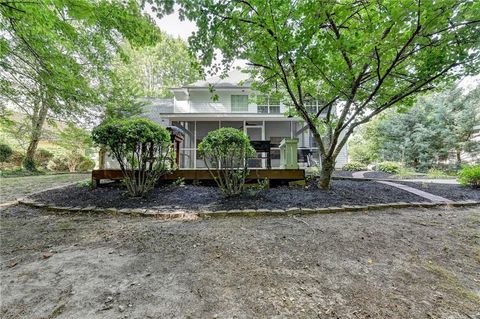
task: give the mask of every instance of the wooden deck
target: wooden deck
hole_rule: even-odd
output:
[[[268,179],[277,182],[285,182],[296,181],[305,179],[305,171],[302,169],[251,169],[246,181],[255,181],[259,179]],[[162,176],[160,180],[175,180],[182,178],[187,181],[194,181],[192,180],[204,181],[213,180],[213,179],[209,171],[205,169],[182,169],[171,172],[173,173]],[[105,170],[92,170],[92,181],[98,186],[101,180],[122,180],[123,176],[122,171],[118,169],[109,169]]]

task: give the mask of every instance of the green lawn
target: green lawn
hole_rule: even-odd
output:
[[[0,178],[0,203],[11,201],[25,196],[26,195],[53,187],[64,185],[71,183],[89,179],[91,175],[88,173],[86,174],[69,174],[49,175],[45,175],[21,177]]]

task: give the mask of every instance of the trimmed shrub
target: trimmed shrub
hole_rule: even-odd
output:
[[[82,172],[91,171],[95,166],[95,161],[87,157],[83,156],[78,164],[76,168],[77,171]]]
[[[13,151],[11,147],[9,145],[1,143],[0,146],[0,162],[8,162],[13,153]]]
[[[476,187],[476,188],[480,187],[480,164],[475,164],[477,165],[469,165],[462,167],[462,168],[458,174],[459,178],[459,182],[463,185],[467,186]]]
[[[248,136],[241,131],[233,128],[222,128],[209,132],[198,146],[199,153],[203,158],[208,169],[218,186],[226,196],[232,196],[240,194],[244,190],[245,179],[248,174],[248,166],[247,168],[248,159],[254,157],[256,153],[250,143]]]
[[[62,155],[63,156],[55,156],[52,160],[51,159],[47,165],[47,169],[52,171],[61,172],[69,171],[69,168],[67,164],[68,163],[68,159],[66,157]]]
[[[367,170],[367,165],[357,162],[352,162],[345,164],[342,168],[342,170],[347,171],[362,171]]]
[[[395,162],[382,162],[376,165],[377,170],[380,171],[387,173],[394,174],[398,173],[400,169],[403,166],[399,163]]]
[[[17,151],[13,151],[13,154],[10,156],[9,163],[13,164],[15,166],[21,166],[23,161],[25,157],[25,154],[21,152]]]
[[[49,162],[54,156],[54,154],[47,150],[43,149],[38,149],[35,154],[34,159],[36,166],[41,168],[46,169]]]
[[[152,189],[160,177],[170,171],[173,165],[171,141],[169,132],[163,127],[147,119],[129,119],[125,120],[114,120],[103,123],[96,127],[92,132],[93,141],[98,145],[103,145],[106,149],[118,162],[124,176],[124,182],[130,195],[136,197],[145,195],[148,191]]]

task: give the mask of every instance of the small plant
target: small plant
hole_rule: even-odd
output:
[[[0,144],[0,162],[5,162],[9,161],[9,160],[13,154],[13,150],[12,149],[9,145],[5,144],[1,143],[3,144]]]
[[[261,191],[266,190],[269,188],[270,184],[268,177],[263,179],[258,179],[256,184],[251,184],[245,185],[245,192],[250,196],[257,196]]]
[[[103,145],[107,150],[118,162],[122,171],[124,178],[124,182],[130,195],[136,197],[143,196],[152,189],[160,177],[170,171],[173,165],[170,154],[172,149],[169,133],[165,128],[147,119],[129,119],[125,120],[114,120],[103,123],[95,128],[92,132],[93,141],[98,145]]]
[[[93,188],[93,182],[90,180],[86,180],[82,181],[79,181],[76,185],[77,187],[84,188]]]
[[[203,158],[210,173],[219,187],[226,196],[232,196],[240,194],[243,190],[246,176],[248,175],[248,169],[247,165],[248,159],[254,157],[255,151],[251,145],[248,136],[236,129],[232,128],[222,128],[211,132],[205,137],[199,145],[199,153]]]
[[[306,172],[307,176],[318,176],[320,173],[321,169],[320,167],[315,165],[316,166],[307,167],[305,170],[305,174]]]
[[[174,186],[184,186],[185,184],[185,178],[181,177],[178,177],[173,183]]]
[[[387,173],[393,174],[397,174],[402,166],[400,163],[394,162],[382,162],[376,165],[377,170],[380,171]]]
[[[362,171],[367,170],[367,165],[357,162],[351,162],[346,164],[345,164],[342,169],[342,170],[347,171]]]
[[[459,178],[459,182],[463,185],[467,186],[476,187],[476,188],[480,187],[480,164],[476,164],[474,165],[467,165],[463,167],[462,168],[458,174]]]

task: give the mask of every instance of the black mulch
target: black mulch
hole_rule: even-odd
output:
[[[456,201],[469,200],[473,200],[480,201],[480,188],[473,188],[461,185],[449,184],[428,183],[414,182],[399,182],[397,183],[402,184],[419,189],[432,194]]]
[[[59,206],[93,206],[107,208],[111,207],[120,208],[134,208],[143,207],[168,211],[179,209],[190,211],[242,209],[283,209],[291,207],[308,208],[327,207],[345,205],[355,205],[397,202],[401,201],[408,202],[414,202],[425,201],[425,199],[399,189],[390,186],[367,181],[333,180],[331,189],[327,191],[321,190],[312,185],[306,189],[302,187],[280,187],[262,190],[255,195],[249,194],[227,199],[223,197],[219,189],[214,187],[186,185],[182,186],[167,186],[156,188],[149,193],[146,198],[129,198],[121,186],[104,186],[94,189],[75,186],[49,191],[33,196],[37,200]]]

